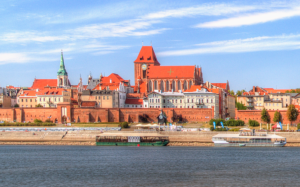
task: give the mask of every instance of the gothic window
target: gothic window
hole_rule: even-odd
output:
[[[172,89],[174,92],[176,87],[175,86],[175,81],[173,79],[172,84]]]
[[[189,82],[189,89],[191,87],[192,83],[191,79]]]
[[[158,88],[157,84],[158,84],[156,80],[154,82],[154,90],[157,90]]]
[[[178,81],[178,90],[181,90],[181,83],[182,82]]]
[[[162,80],[160,83],[160,89],[163,93],[164,91],[164,84]]]
[[[143,79],[147,78],[146,77],[146,70],[143,70]]]
[[[60,79],[60,85],[64,84],[63,83],[63,79],[61,77]]]
[[[187,90],[187,81],[185,79],[184,84],[184,90]]]
[[[169,88],[169,81],[167,79],[166,84],[166,91],[167,91],[171,90]]]
[[[152,88],[152,81],[150,81],[149,80],[148,85],[149,92],[153,91]]]

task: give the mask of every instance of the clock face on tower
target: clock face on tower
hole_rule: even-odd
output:
[[[146,70],[147,68],[147,64],[142,64],[141,68],[142,66],[142,70]]]

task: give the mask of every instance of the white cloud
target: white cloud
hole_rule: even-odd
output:
[[[176,9],[168,10],[152,13],[148,14],[142,18],[149,19],[158,19],[172,17],[186,17],[199,15],[210,16],[217,16],[231,14],[235,13],[251,11],[252,10],[259,9],[259,7],[255,6],[240,6],[228,4],[206,4],[194,7],[189,7]]]
[[[152,25],[161,22],[157,20],[149,20],[147,21],[139,19],[134,19],[132,20],[128,20],[114,23],[96,24],[91,25],[82,27],[72,30],[68,31],[73,33],[75,34],[71,37],[74,37],[78,39],[97,38],[110,37],[119,37],[134,36],[149,35],[158,34],[166,30],[166,28],[156,29],[151,29]]]
[[[223,53],[239,53],[244,52],[265,51],[288,50],[293,50],[300,49],[300,34],[298,35],[292,35],[270,36],[257,37],[244,39],[229,40],[212,42],[208,43],[196,44],[197,47],[192,49],[176,50],[157,53],[157,55],[164,56],[176,56],[189,55],[200,54]]]
[[[17,42],[49,42],[61,40],[66,40],[71,39],[67,36],[48,36],[47,33],[34,31],[26,31],[24,32],[16,32],[4,34],[1,37],[0,35],[0,40],[8,42],[16,43]]]
[[[54,61],[58,59],[47,58],[43,57],[38,57],[34,55],[32,55],[28,53],[0,53],[0,65],[14,63],[27,63],[31,62],[48,61]]]
[[[196,25],[195,27],[204,28],[213,28],[234,27],[238,27],[247,25],[251,25],[269,22],[278,20],[283,19],[292,18],[290,17],[300,16],[300,7],[296,7],[294,8],[287,9],[281,10],[275,10],[267,12],[259,13],[255,13],[239,16],[241,15],[235,16],[237,17],[223,19],[215,21],[207,22]]]

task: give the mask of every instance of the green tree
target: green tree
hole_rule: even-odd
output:
[[[281,120],[281,115],[277,110],[274,115],[273,121],[276,122],[280,122]]]
[[[237,96],[241,96],[242,94],[242,93],[239,89],[236,93]]]
[[[286,90],[286,93],[290,93],[290,91],[288,90]]]
[[[299,114],[297,108],[296,110],[295,105],[291,104],[288,106],[287,114],[286,112],[288,120],[291,122],[295,121],[297,119],[298,115]]]
[[[232,90],[230,90],[229,93],[230,95],[235,96],[235,92]]]
[[[40,104],[38,104],[34,107],[44,107]]]
[[[291,93],[295,93],[297,92],[293,89],[289,92]]]
[[[17,108],[19,107],[19,104],[15,104],[14,107]]]
[[[268,113],[266,109],[264,108],[261,113],[261,120],[264,122],[269,123],[270,122],[270,118]]]
[[[245,105],[239,102],[236,102],[236,106],[237,110],[246,110],[247,108]]]

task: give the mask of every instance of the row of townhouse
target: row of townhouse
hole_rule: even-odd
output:
[[[20,94],[17,99],[17,103],[19,104],[19,107],[35,107],[39,106],[44,107],[57,107],[57,103],[65,102],[65,100],[70,98],[68,98],[64,97],[64,93],[67,93],[71,91],[61,88],[45,88],[41,90],[38,89],[34,90],[22,90]]]
[[[300,94],[298,93],[287,93],[288,90],[281,90],[283,89],[278,90],[270,88],[263,88],[256,86],[254,86],[252,90],[243,93],[243,95],[237,97],[237,102],[239,102],[243,104],[247,107],[248,110],[261,110],[264,108],[268,110],[287,110],[287,109],[290,104],[294,104],[299,106]]]

